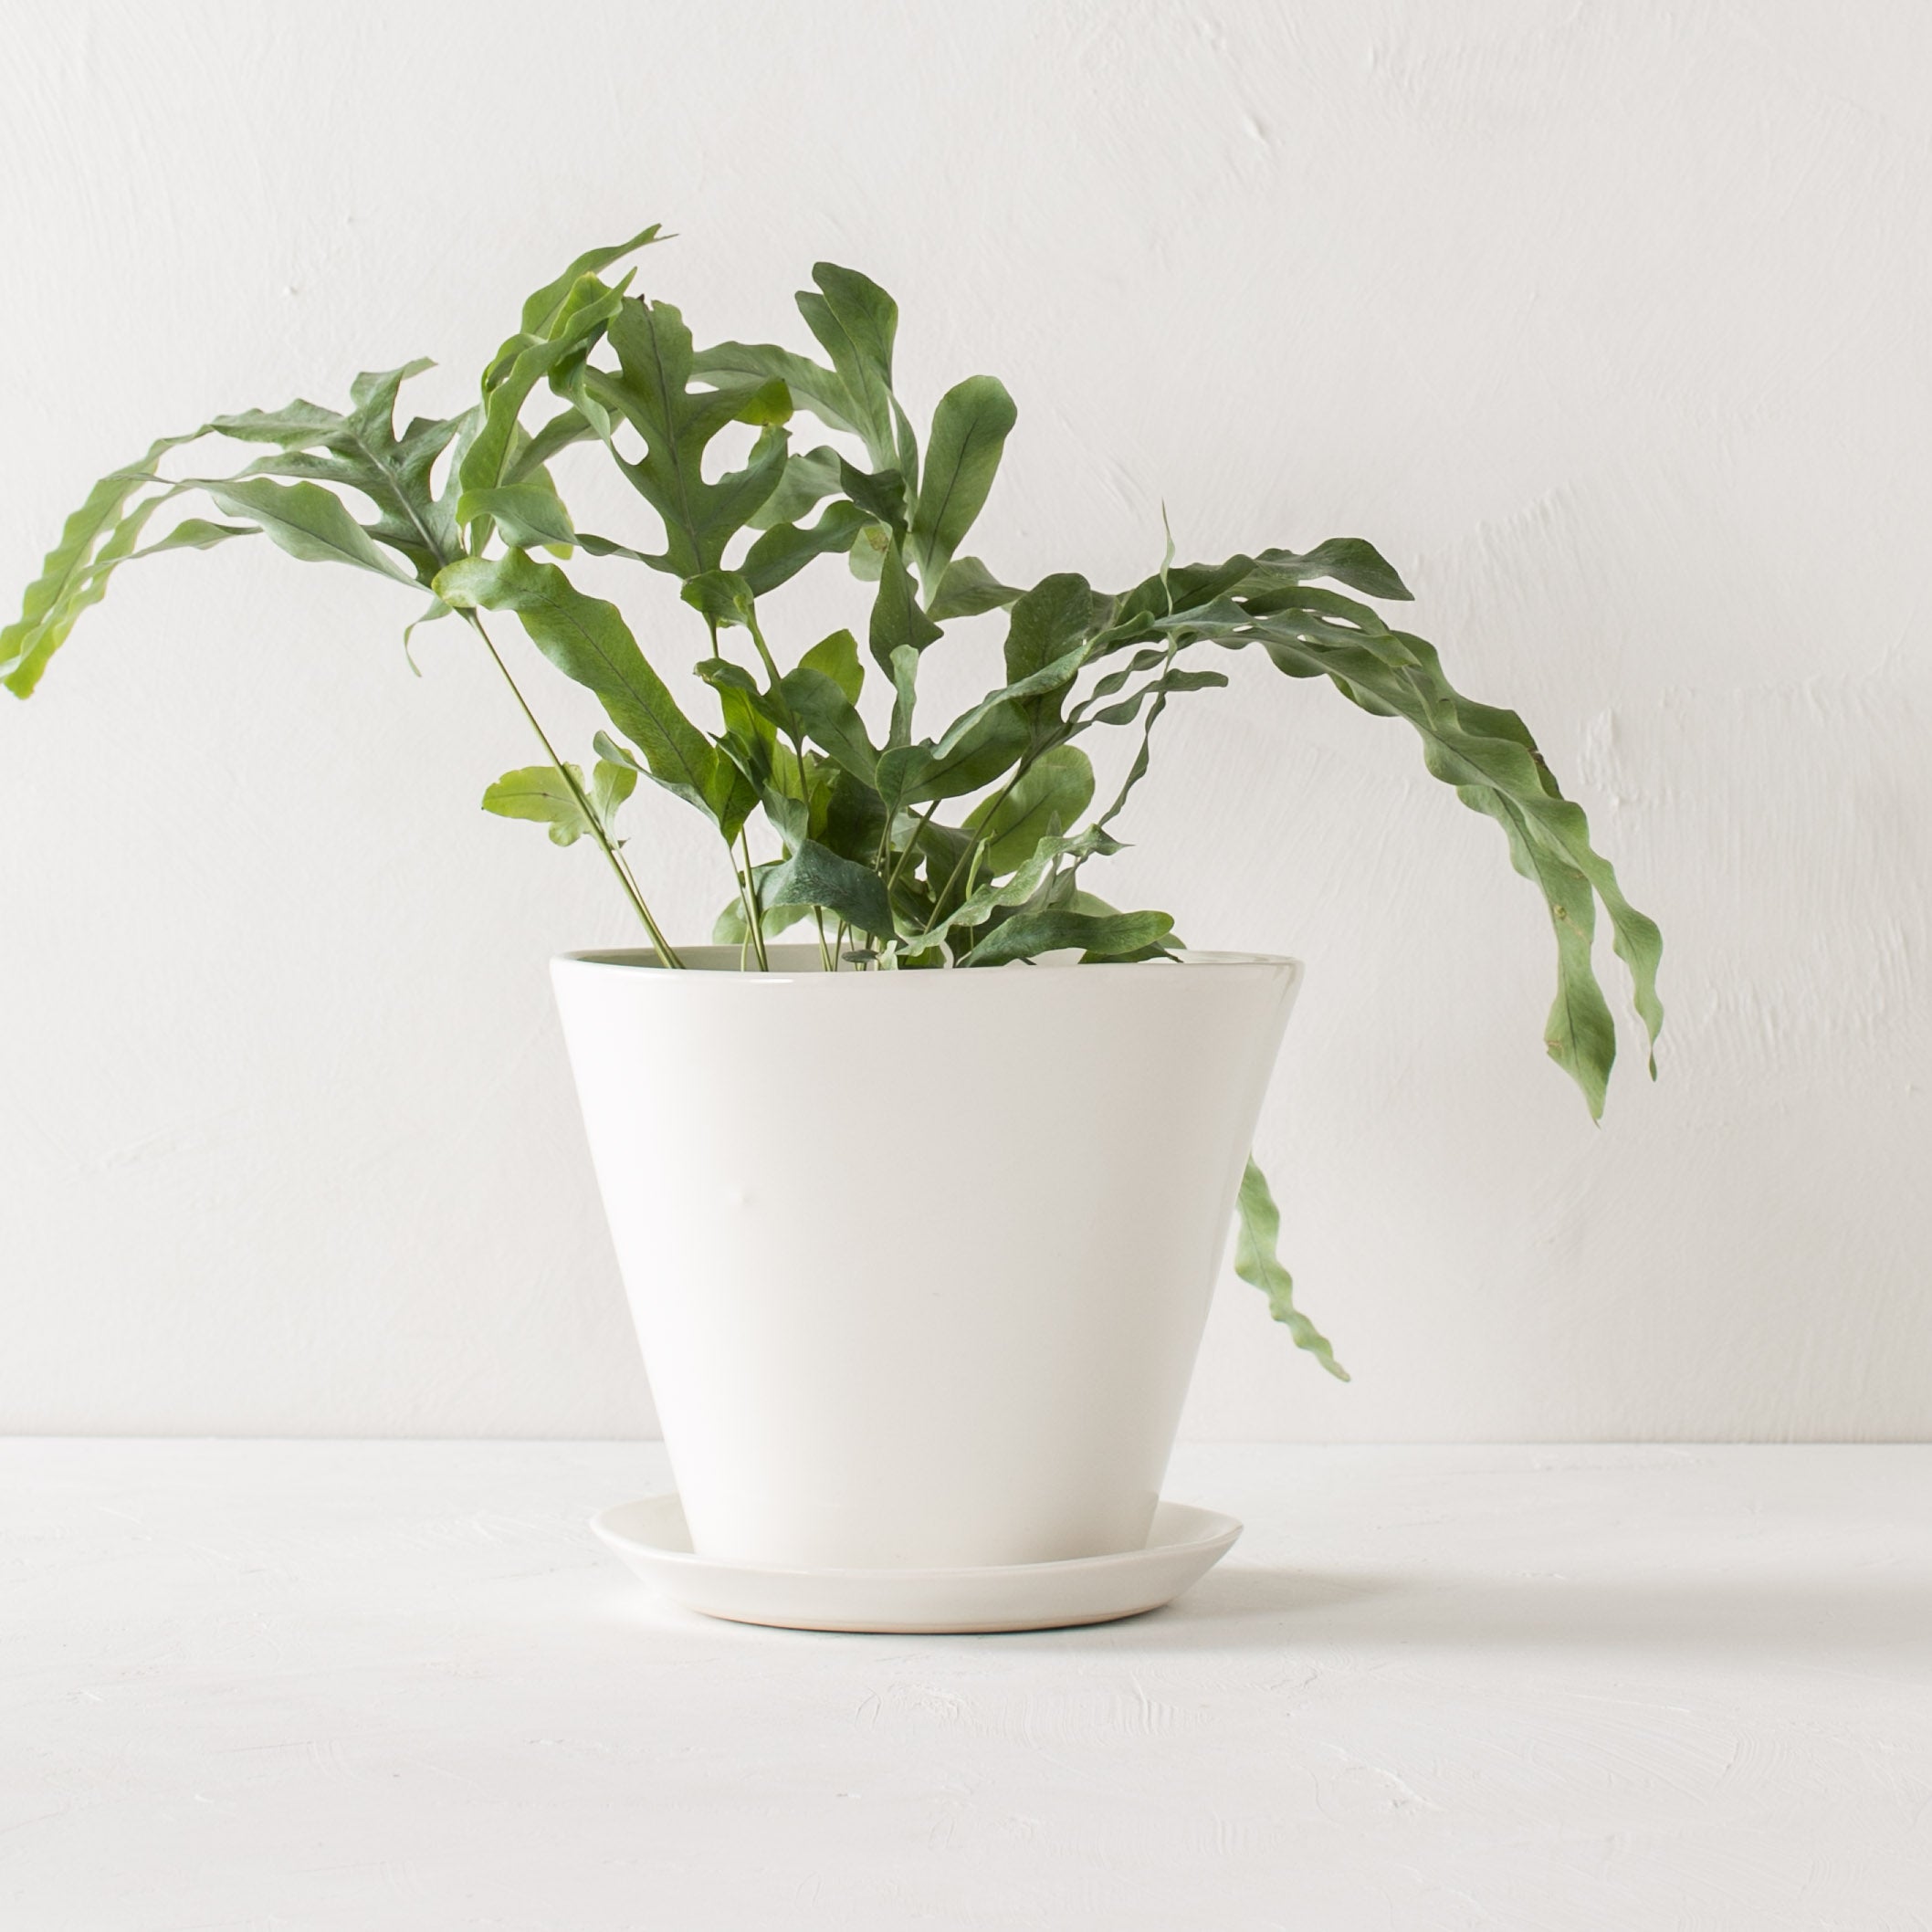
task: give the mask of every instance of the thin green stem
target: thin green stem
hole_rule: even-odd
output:
[[[945,902],[969,859],[973,859],[976,875],[977,858],[984,845],[983,825],[991,824],[1001,805],[1034,761],[1032,758],[1023,758],[1006,784],[995,796],[985,815],[982,829],[974,833],[971,842],[959,857],[940,891],[934,899],[932,916],[924,930],[928,930],[944,916]]]
[[[987,848],[983,843],[976,843],[971,854],[971,861],[961,891],[961,900],[970,899],[976,887],[979,868]]]
[[[771,971],[762,927],[762,908],[759,899],[747,833],[740,827],[740,844],[744,864],[742,890],[754,954],[761,972]]]
[[[802,730],[793,723],[785,729],[795,756],[799,777],[800,793],[805,810],[806,825],[809,833],[813,803],[813,789],[805,761],[805,739]],[[766,670],[775,700],[782,679],[781,675],[756,618],[755,610],[747,610],[746,625]],[[794,719],[795,715],[788,699],[783,707],[787,717]],[[714,628],[714,655],[716,648],[716,634]]]
[[[756,620],[755,613],[747,612],[747,626],[774,689],[781,681],[780,674]],[[714,628],[714,647],[715,651],[715,632]]]
[[[886,879],[887,893],[897,885],[908,864],[918,851],[920,836],[936,814],[940,802],[936,799],[929,803],[924,814],[918,822],[905,849]]]
[[[461,614],[479,637],[538,740],[549,761],[563,780],[618,880],[647,931],[662,965],[679,970],[685,964],[666,939],[643,896],[635,879],[570,766],[561,759],[507,665],[474,611],[467,610]]]

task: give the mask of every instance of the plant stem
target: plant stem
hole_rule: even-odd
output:
[[[924,814],[917,823],[904,852],[900,856],[886,880],[888,894],[918,850],[920,836],[936,814],[940,802],[936,799],[929,803]]]
[[[744,863],[743,893],[753,950],[760,971],[771,971],[762,928],[762,911],[757,890],[747,834],[740,827],[740,843]]]
[[[957,861],[940,891],[933,902],[933,914],[925,929],[929,930],[944,914],[945,901],[969,858],[974,861],[974,877],[976,875],[978,856],[984,844],[983,824],[974,835],[971,842]],[[1023,758],[1011,779],[994,798],[985,815],[984,824],[990,824],[1006,798],[1034,761],[1030,758]]]
[[[794,723],[786,725],[786,732],[793,750],[799,775],[800,795],[804,805],[808,835],[813,804],[813,788],[805,763],[805,736]],[[775,696],[782,680],[781,675],[756,618],[755,611],[747,611],[746,625],[766,670],[772,690]],[[787,718],[796,718],[788,699],[785,709]],[[820,942],[824,949],[823,923],[821,919]],[[716,630],[713,626],[713,648],[716,655]]]
[[[666,939],[644,898],[635,878],[571,768],[560,757],[474,610],[461,613],[482,642],[554,769],[563,780],[630,901],[646,928],[662,966],[679,970],[685,964]]]
[[[776,665],[763,637],[754,614],[747,613],[747,626],[755,646],[765,667],[772,687],[775,689],[781,679]],[[714,654],[716,632],[713,628]]]

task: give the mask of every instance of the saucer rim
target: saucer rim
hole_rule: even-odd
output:
[[[792,1578],[877,1584],[939,1582],[965,1578],[1022,1580],[1049,1574],[1058,1575],[1215,1549],[1217,1562],[1242,1535],[1245,1525],[1229,1513],[1161,1496],[1155,1506],[1184,1510],[1216,1526],[1128,1549],[1087,1556],[1014,1564],[899,1568],[813,1566],[765,1563],[740,1558],[709,1557],[691,1549],[675,1549],[615,1528],[609,1519],[641,1505],[677,1502],[679,1492],[672,1488],[609,1507],[593,1515],[589,1527],[612,1549],[647,1551],[652,1561],[705,1572],[730,1572],[761,1578]]]

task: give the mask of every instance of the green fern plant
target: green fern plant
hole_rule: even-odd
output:
[[[1631,907],[1519,717],[1456,692],[1432,646],[1373,608],[1411,595],[1390,563],[1359,538],[1176,566],[1111,593],[1068,572],[1013,588],[961,548],[987,500],[1017,411],[998,380],[971,375],[939,399],[923,447],[892,380],[897,304],[862,273],[822,263],[797,304],[824,361],[777,346],[728,341],[700,350],[677,309],[603,278],[614,262],[663,238],[656,227],[583,256],[530,298],[465,414],[394,426],[399,389],[427,362],[356,378],[344,413],[307,403],[214,418],[105,477],[73,515],[0,643],[0,681],[23,698],[123,562],[262,534],[298,560],[350,564],[430,595],[411,625],[457,616],[494,663],[541,747],[541,760],[488,785],[484,809],[543,824],[556,844],[593,843],[665,968],[684,963],[654,915],[616,822],[645,776],[704,815],[719,835],[735,888],[713,934],[760,970],[778,932],[807,925],[825,971],[981,970],[1074,950],[1083,962],[1154,961],[1180,945],[1166,912],[1117,908],[1087,889],[1084,868],[1120,849],[1112,830],[1146,771],[1154,729],[1173,698],[1229,683],[1221,655],[1254,647],[1288,677],[1326,681],[1370,715],[1404,719],[1420,736],[1428,770],[1503,828],[1513,864],[1544,896],[1557,941],[1558,989],[1546,1044],[1600,1117],[1616,1049],[1614,1023],[1591,961],[1600,901],[1651,1042],[1660,1030],[1658,928]],[[712,721],[699,725],[652,667],[617,605],[579,590],[562,565],[582,551],[672,577],[709,639],[697,675],[709,688]],[[920,668],[951,621],[1006,611],[1002,681],[941,730],[920,729]],[[814,641],[786,669],[767,631],[767,601],[802,570],[828,557],[871,586],[863,626]],[[510,615],[542,658],[599,699],[611,729],[595,733],[590,771],[562,756],[485,617]],[[1297,1342],[1339,1376],[1330,1346],[1298,1310],[1276,1250],[1278,1213],[1252,1161],[1241,1192],[1237,1273],[1264,1290]],[[635,546],[578,528],[551,468],[575,445],[597,446],[644,499]],[[1099,810],[1085,736],[1103,727],[1139,734],[1124,782]],[[214,436],[265,450],[229,476],[163,475],[163,459]],[[226,520],[191,517],[143,542],[155,514],[198,495]],[[805,418],[833,439],[793,446]]]

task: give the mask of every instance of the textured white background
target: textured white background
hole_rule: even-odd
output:
[[[1001,373],[1022,408],[1003,484],[972,545],[1014,582],[1068,567],[1116,586],[1158,558],[1162,500],[1190,556],[1361,532],[1396,560],[1464,687],[1521,708],[1669,943],[1664,1080],[1652,1089],[1630,1055],[1600,1131],[1538,1046],[1552,965],[1543,916],[1490,826],[1425,777],[1407,730],[1247,665],[1232,691],[1177,707],[1111,896],[1169,905],[1193,943],[1296,950],[1311,968],[1262,1134],[1305,1294],[1359,1377],[1344,1391],[1294,1358],[1248,1289],[1226,1283],[1187,1425],[1195,1435],[1304,1438],[1916,1437],[1932,1428],[1927,894],[1932,699],[1924,606],[1932,157],[1922,109],[1932,17],[1912,5],[1228,4],[885,5],[26,5],[13,0],[0,115],[0,568],[17,585],[99,472],[213,410],[341,396],[356,369],[437,355],[417,407],[454,406],[526,292],[580,247],[660,217],[684,236],[645,265],[705,334],[804,340],[788,299],[821,255],[868,268],[901,299],[901,386],[922,406],[971,369]],[[628,935],[593,857],[476,811],[481,784],[527,755],[518,721],[452,627],[424,634],[418,683],[396,648],[407,597],[242,545],[128,573],[26,709],[0,709],[0,1428],[87,1431],[625,1434],[651,1427],[547,999],[546,954]],[[726,884],[695,823],[666,801],[634,821],[634,851],[678,933],[706,926]],[[654,579],[633,615],[673,666],[697,643]],[[844,595],[833,573],[793,603],[799,641]],[[917,1122],[913,1066],[890,1116]]]

